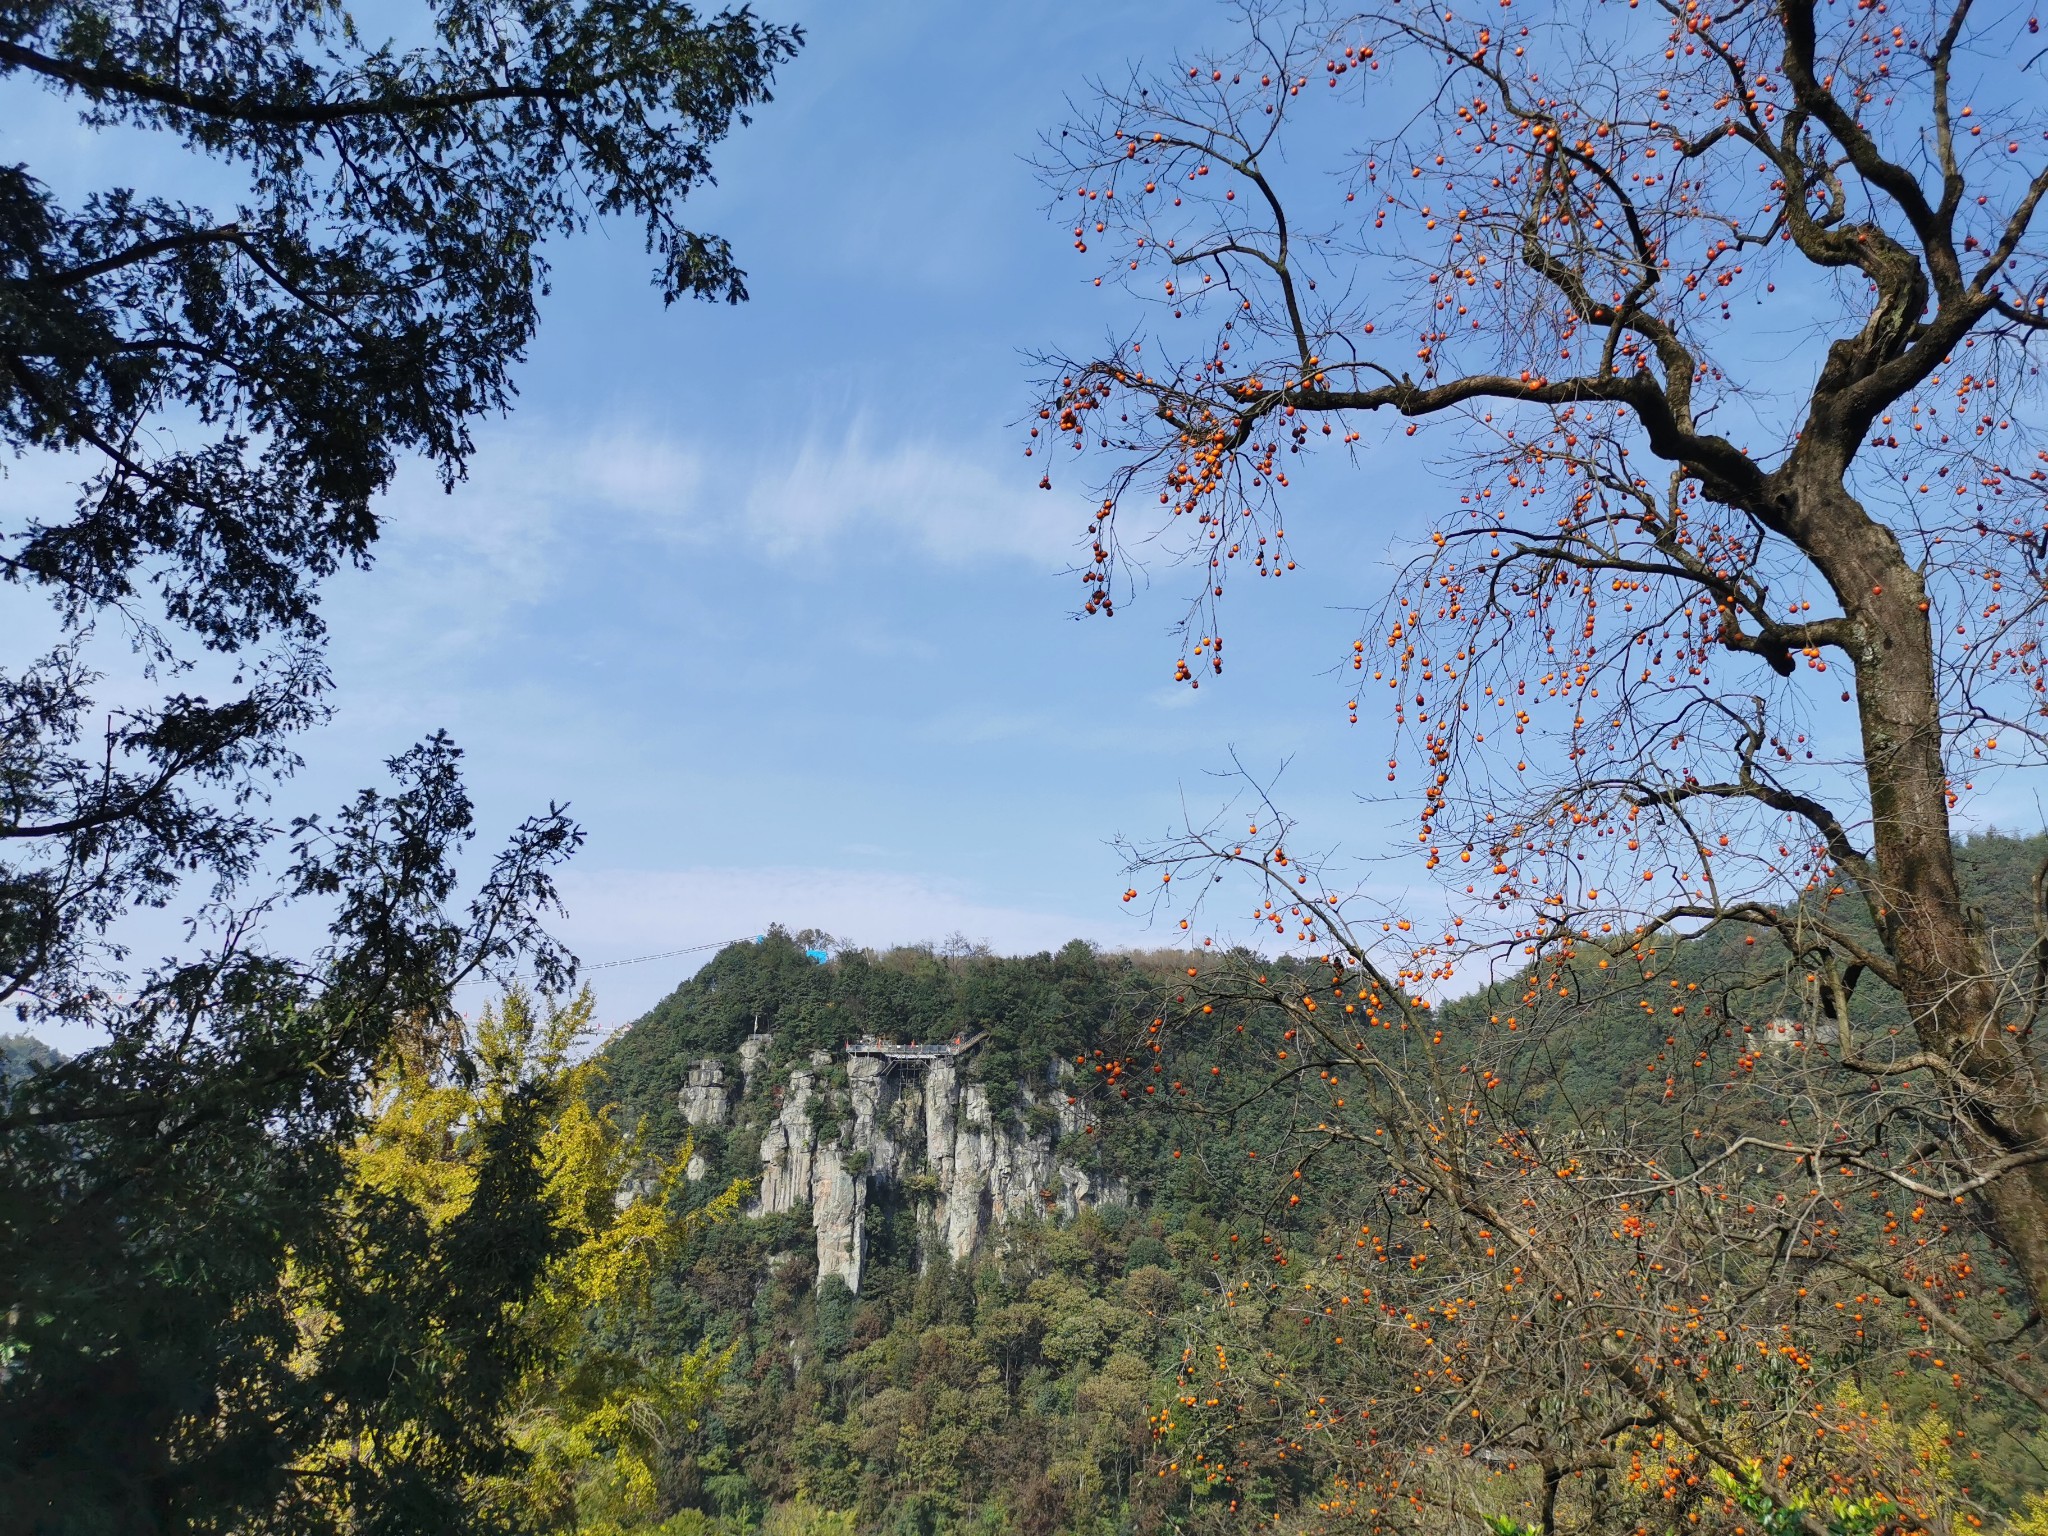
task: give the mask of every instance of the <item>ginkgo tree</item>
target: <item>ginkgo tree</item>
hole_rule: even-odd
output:
[[[307,1373],[370,1351],[407,1357],[383,1397],[336,1419],[323,1446],[293,1470],[319,1507],[351,1508],[357,1481],[388,1480],[408,1463],[455,1458],[441,1440],[507,1441],[501,1464],[469,1478],[468,1501],[515,1528],[587,1524],[596,1518],[672,1512],[675,1452],[695,1430],[733,1354],[704,1343],[673,1358],[656,1359],[619,1347],[610,1335],[647,1312],[654,1284],[703,1228],[734,1216],[747,1187],[739,1183],[681,1210],[691,1143],[658,1162],[597,1098],[600,1060],[589,1052],[595,1000],[587,988],[567,1001],[512,990],[480,1013],[469,1056],[437,1063],[417,1056],[397,1063],[377,1087],[369,1126],[349,1152],[343,1200],[360,1235],[394,1224],[409,1228],[423,1285],[437,1289],[466,1252],[472,1264],[514,1261],[539,1216],[536,1272],[499,1319],[495,1349],[482,1359],[458,1309],[391,1307],[394,1279],[380,1272],[381,1249],[362,1242],[360,1267],[340,1277],[301,1274],[293,1286]],[[529,1210],[487,1204],[492,1168],[507,1132],[540,1178]],[[466,1398],[458,1377],[496,1376],[489,1404]],[[416,1331],[403,1347],[386,1335],[393,1315],[406,1315]],[[479,1244],[464,1228],[493,1220],[501,1226],[494,1240]],[[471,1410],[472,1421],[446,1411],[455,1403]]]
[[[1437,1231],[1459,1288],[1491,1284],[1497,1306],[1452,1309],[1494,1347],[1530,1320],[1498,1300],[1515,1264],[1551,1306],[1628,1305],[1634,1321],[1554,1336],[1545,1371],[1597,1374],[1626,1430],[1652,1424],[1794,1523],[1827,1524],[1721,1417],[1729,1395],[1670,1346],[1643,1353],[1659,1308],[1734,1304],[1698,1267],[1752,1254],[1741,1311],[1710,1326],[1789,1328],[1823,1259],[1851,1291],[1908,1308],[1900,1339],[1935,1331],[2020,1401],[2042,1399],[2030,1352],[2048,1294],[2048,1108],[2036,1038],[2048,925],[1994,934],[1965,901],[1954,842],[1957,811],[2048,750],[2040,628],[2048,534],[2037,361],[2048,312],[2040,202],[2048,189],[2048,111],[2037,22],[2022,9],[1955,3],[1588,3],[1387,6],[1361,14],[1248,11],[1241,47],[1109,88],[1047,144],[1041,165],[1078,252],[1158,316],[1101,353],[1049,356],[1030,451],[1096,466],[1085,610],[1114,613],[1127,551],[1140,540],[1176,541],[1198,582],[1175,675],[1191,686],[1223,669],[1222,605],[1230,577],[1284,578],[1295,566],[1280,514],[1304,456],[1330,449],[1369,464],[1428,449],[1457,479],[1365,629],[1342,642],[1350,718],[1392,717],[1387,779],[1416,775],[1416,851],[1450,898],[1449,918],[1424,934],[1347,896],[1272,805],[1147,857],[1164,891],[1221,892],[1208,874],[1236,864],[1264,883],[1252,917],[1325,953],[1329,990],[1263,989],[1300,1038],[1267,1072],[1353,1098],[1349,1119],[1318,1101],[1317,1131],[1347,1148],[1395,1227]],[[1673,1048],[1776,1074],[1746,1112],[1669,1135],[1567,1151],[1501,1103],[1545,1017],[1626,971]],[[1722,1007],[1647,995],[1672,945],[1704,940],[1777,955],[1801,1018],[1786,1054],[1754,1049]],[[1444,1040],[1431,999],[1485,975],[1502,981],[1472,1027]],[[1613,1458],[1617,1429],[1575,1423],[1545,1454]],[[1486,1370],[1540,1399],[1534,1354]],[[1521,1219],[1534,1169],[1552,1176],[1543,1219]],[[1741,1194],[1737,1164],[1773,1170],[1770,1194]],[[1627,1238],[1619,1270],[1579,1261]]]

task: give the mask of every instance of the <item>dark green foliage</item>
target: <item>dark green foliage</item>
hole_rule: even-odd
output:
[[[529,823],[494,864],[466,911],[454,910],[454,857],[472,833],[453,746],[440,737],[392,762],[395,791],[362,795],[331,823],[300,826],[294,894],[332,901],[331,945],[308,966],[239,950],[158,975],[134,1003],[100,1015],[111,1043],[6,1086],[0,1097],[0,1268],[9,1307],[0,1398],[0,1487],[31,1529],[46,1533],[206,1530],[463,1530],[465,1478],[507,1457],[502,1396],[522,1365],[506,1305],[529,1290],[558,1237],[542,1201],[534,1158],[546,1105],[525,1103],[495,1131],[472,1212],[433,1235],[409,1207],[343,1209],[341,1155],[360,1124],[367,1076],[393,1048],[428,1049],[451,1041],[453,988],[469,975],[502,973],[528,950],[559,980],[563,967],[532,926],[553,900],[551,873],[579,836],[559,814]],[[290,1470],[317,1446],[373,1433],[409,1450],[362,1460],[347,1487],[296,1480]],[[308,1310],[330,1318],[329,1348],[300,1356]]]
[[[1149,1492],[1141,1475],[1151,1439],[1144,1420],[1182,1347],[1176,1320],[1201,1275],[1129,1263],[1133,1244],[1164,1252],[1153,1218],[1106,1224],[1092,1211],[1070,1228],[1031,1224],[1010,1233],[1002,1249],[956,1267],[939,1261],[921,1273],[903,1260],[872,1267],[857,1299],[834,1277],[816,1285],[804,1252],[779,1256],[769,1231],[710,1233],[666,1289],[661,1348],[679,1349],[707,1334],[740,1348],[727,1390],[692,1446],[676,1486],[689,1491],[684,1504],[739,1526],[766,1505],[795,1502],[855,1512],[860,1531],[1022,1530],[1044,1536],[1105,1521],[1114,1530]]]
[[[12,836],[0,886],[0,994],[84,1007],[96,934],[133,901],[164,902],[194,869],[231,882],[247,873],[265,830],[250,804],[268,778],[294,765],[287,742],[324,713],[319,586],[342,563],[367,564],[379,527],[374,502],[407,456],[424,456],[451,486],[466,471],[474,420],[508,409],[548,275],[543,243],[608,215],[640,222],[664,297],[744,298],[744,279],[725,243],[681,223],[680,202],[710,174],[709,150],[760,101],[800,38],[742,12],[703,17],[678,2],[440,0],[427,43],[405,50],[363,35],[350,15],[325,5],[48,0],[0,12],[0,77],[14,93],[43,89],[74,105],[84,126],[156,133],[237,187],[222,207],[118,185],[65,200],[28,165],[0,166],[0,441],[9,455],[62,452],[80,484],[67,505],[21,506],[0,541],[0,576],[47,595],[60,621],[55,648],[0,673],[0,792]],[[239,658],[225,701],[180,692],[103,717],[86,651],[102,619],[162,675],[179,672],[195,648]]]
[[[278,833],[264,801],[327,706],[320,586],[343,563],[367,564],[379,529],[375,501],[410,455],[452,484],[466,472],[475,420],[507,409],[548,276],[543,243],[611,215],[639,222],[663,298],[742,299],[744,279],[725,243],[683,224],[680,205],[800,39],[741,10],[704,16],[673,0],[434,0],[412,48],[380,42],[333,5],[37,0],[0,9],[0,81],[68,102],[84,129],[148,133],[190,162],[176,187],[60,191],[31,165],[0,165],[0,454],[49,454],[76,494],[16,511],[0,541],[0,575],[52,604],[57,640],[0,671],[0,1003],[79,1022],[107,1044],[27,1075],[10,1047],[0,1089],[0,1528],[58,1532],[455,1532],[487,1520],[473,1480],[506,1466],[505,1393],[524,1367],[508,1320],[558,1238],[541,1202],[533,1156],[546,1105],[523,1105],[494,1131],[473,1210],[433,1234],[402,1208],[342,1210],[339,1156],[359,1130],[370,1082],[399,1053],[465,1070],[454,988],[490,976],[561,988],[574,968],[538,927],[554,901],[550,871],[581,835],[558,809],[530,820],[463,902],[456,857],[473,832],[453,745],[438,734],[393,763],[397,789],[362,795],[331,821],[292,819],[279,889],[245,889]],[[176,903],[198,881],[194,953],[136,976],[104,935],[130,909]],[[203,661],[218,679],[108,709],[90,655],[127,640],[141,679],[184,679]],[[287,900],[326,912],[330,942],[313,956],[265,954],[258,919]],[[344,1474],[299,1475],[307,1455],[348,1444]],[[329,1323],[324,1347],[305,1354],[308,1309]],[[182,195],[200,183],[229,189],[207,207]]]
[[[837,1359],[852,1343],[852,1322],[855,1303],[854,1294],[839,1275],[826,1276],[819,1284],[815,1299],[816,1322],[815,1335],[818,1348],[826,1359]]]
[[[404,453],[423,453],[455,476],[469,453],[468,422],[511,403],[510,370],[534,332],[544,238],[581,229],[595,212],[641,221],[663,295],[743,299],[744,281],[725,243],[681,225],[678,204],[710,171],[708,150],[764,93],[795,37],[741,13],[702,18],[683,5],[441,3],[431,45],[403,52],[359,37],[354,23],[326,7],[143,3],[104,7],[75,1],[13,8],[0,32],[0,69],[70,97],[87,123],[154,129],[244,172],[248,191],[236,207],[217,211],[115,188],[69,210],[20,166],[0,180],[7,373],[0,383],[0,419],[11,444],[93,449],[105,478],[63,519],[34,521],[9,568],[88,608],[132,593],[138,575],[157,574],[172,619],[223,646],[312,621],[310,584],[340,560],[362,557],[377,533],[370,502]],[[220,429],[213,443],[145,459],[130,434],[136,420],[178,406]]]
[[[1356,1187],[1363,1158],[1317,1132],[1329,1097],[1277,1013],[1211,998],[1176,956],[1101,956],[1080,945],[1032,957],[843,954],[820,968],[780,933],[728,950],[607,1048],[612,1087],[666,1136],[678,1136],[673,1092],[692,1059],[732,1051],[755,1024],[778,1035],[769,1084],[810,1051],[866,1030],[906,1040],[987,1031],[971,1071],[1011,1082],[1013,1126],[1042,1131],[1022,1092],[1043,1085],[1053,1056],[1079,1062],[1068,1084],[1092,1126],[1062,1149],[1132,1189],[1137,1206],[1089,1211],[1071,1226],[1022,1222],[959,1267],[920,1253],[918,1189],[871,1181],[866,1272],[857,1298],[836,1277],[816,1283],[811,1233],[800,1212],[708,1232],[665,1286],[650,1348],[680,1350],[706,1338],[738,1347],[740,1362],[678,1481],[683,1503],[735,1534],[756,1509],[793,1503],[851,1512],[860,1533],[1208,1529],[1299,1513],[1327,1494],[1327,1472],[1264,1422],[1233,1440],[1233,1482],[1152,1476],[1164,1462],[1145,1415],[1174,1405],[1181,1350],[1208,1351],[1228,1329],[1231,1346],[1273,1350],[1273,1369],[1316,1376],[1337,1346],[1284,1307],[1282,1251],[1305,1265],[1351,1245],[1373,1193]],[[1522,1000],[1533,978],[1519,974],[1437,1011],[1447,1044],[1511,1015],[1531,1024],[1519,1079],[1502,1091],[1540,1135],[1653,1137],[1683,1146],[1704,1122],[1716,1145],[1778,1109],[1729,1081],[1770,1017],[1810,1018],[1814,1000],[1784,951],[1719,930],[1646,950],[1633,969],[1589,948],[1558,999],[1532,1012]],[[2038,1480],[2012,1404],[1886,1376],[1884,1389],[1908,1416],[1938,1406],[1979,1451],[1970,1476],[1984,1498],[2006,1508]],[[2048,839],[1992,836],[1962,844],[1961,859],[1994,941],[2008,949],[2031,937],[2031,884]],[[719,1175],[746,1176],[759,1168],[743,1107]],[[1315,988],[1321,968],[1288,960],[1253,965],[1269,982]],[[1253,1282],[1239,1311],[1214,1310],[1224,1284]],[[1873,1012],[1894,1006],[1867,985],[1853,1005]]]

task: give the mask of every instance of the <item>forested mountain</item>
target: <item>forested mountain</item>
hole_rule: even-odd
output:
[[[1193,1474],[1176,1459],[1177,1374],[1188,1359],[1256,1338],[1245,1274],[1276,1290],[1273,1266],[1345,1245],[1339,1210],[1357,1207],[1343,1148],[1315,1135],[1307,1071],[1256,1005],[1192,998],[1185,954],[1103,955],[1080,943],[1033,957],[846,951],[821,964],[781,931],[726,951],[605,1048],[601,1086],[658,1157],[695,1138],[691,1200],[749,1180],[748,1214],[704,1232],[660,1289],[643,1348],[731,1350],[718,1405],[676,1455],[658,1501],[659,1530],[892,1532],[1224,1529],[1253,1514],[1312,1517],[1328,1479],[1311,1446],[1246,1425],[1232,1467]],[[1639,972],[1591,959],[1566,984],[1574,1005],[1546,1013],[1517,1091],[1531,1120],[1570,1134],[1685,1139],[1674,1105],[1712,1112],[1716,1082],[1762,1051],[1801,1050],[1816,1024],[1814,995],[1778,953],[1731,933],[1644,949]],[[2002,951],[2032,942],[2032,880],[2048,839],[1987,836],[1962,845],[1974,899]],[[1943,1409],[1971,1444],[1973,1495],[1997,1510],[2043,1482],[2032,1435],[2006,1433],[2008,1407],[1978,1399]],[[1512,1008],[1533,981],[1517,975],[1438,1010],[1446,1040]],[[1177,1089],[1196,1080],[1244,1083],[1242,1098],[1195,1102]],[[1764,1113],[1755,1100],[1729,1096],[1724,1135]],[[1892,1385],[1895,1402],[1930,1412],[1931,1388]],[[1149,1026],[1172,1014],[1181,1025],[1155,1053]],[[1872,985],[1856,994],[1857,1011],[1887,1007]]]
[[[1262,1183],[1243,1131],[1195,1145],[1175,1117],[1104,1113],[1083,1062],[1117,1053],[1132,1023],[1151,1019],[1186,978],[1176,956],[1104,956],[1079,943],[1029,958],[848,951],[816,964],[802,943],[776,931],[757,945],[732,946],[606,1048],[607,1087],[659,1155],[693,1134],[701,1161],[692,1188],[706,1196],[733,1179],[754,1180],[753,1214],[709,1231],[658,1295],[655,1326],[677,1351],[706,1340],[735,1349],[725,1394],[677,1469],[670,1530],[737,1529],[766,1516],[779,1528],[933,1531],[976,1526],[1036,1532],[1117,1528],[1144,1502],[1154,1408],[1230,1217],[1255,1206]],[[868,1187],[859,1274],[829,1273],[833,1240],[819,1212],[832,1180],[816,1174],[819,1201],[791,1200],[785,1168],[829,1143]],[[870,1038],[935,1043],[946,1055],[887,1063],[878,1106],[858,1104],[865,1061],[844,1046]],[[974,1200],[971,1243],[947,1212],[1012,1176],[1024,1164],[1041,1175],[1011,1211]],[[816,1135],[812,1152],[791,1145],[789,1104],[800,1093]]]
[[[626,1132],[627,1190],[695,1212],[657,1268],[649,1304],[603,1310],[556,1395],[573,1405],[627,1361],[678,1363],[681,1396],[618,1394],[648,1421],[610,1425],[602,1391],[573,1431],[534,1438],[536,1482],[588,1531],[683,1536],[1136,1532],[1325,1524],[1334,1464],[1274,1393],[1222,1425],[1196,1426],[1188,1372],[1226,1355],[1280,1380],[1348,1379],[1332,1363],[1346,1339],[1296,1295],[1300,1276],[1345,1275],[1360,1209],[1387,1198],[1319,1117],[1336,1078],[1273,1007],[1217,983],[1237,963],[1299,995],[1324,983],[1318,961],[1099,952],[1080,942],[1039,956],[819,949],[823,936],[778,931],[726,949],[643,1018],[613,1036],[577,1080],[590,1106]],[[1781,950],[1710,932],[1683,943],[1589,946],[1566,974],[1514,974],[1433,1010],[1444,1073],[1473,1071],[1460,1047],[1512,1022],[1530,1027],[1498,1098],[1510,1120],[1559,1146],[1627,1140],[1683,1165],[1747,1130],[1773,1137],[1780,1107],[1752,1068],[1792,1061],[1824,1034],[1815,991]],[[2048,1483],[2048,1444],[2010,1396],[1956,1375],[1889,1368],[1871,1375],[1876,1410],[1969,1505],[2029,1536],[2028,1497]],[[1987,941],[2011,965],[2035,942],[2033,878],[2048,840],[1987,835],[1960,847]],[[22,1073],[58,1060],[35,1041],[0,1041],[0,1070]],[[1872,985],[1854,994],[1859,1027],[1882,1038],[1889,1001]],[[1422,1258],[1388,1232],[1378,1263]],[[386,1115],[411,1124],[403,1094]]]
[[[0,1036],[0,1079],[23,1075],[55,1064],[61,1059],[57,1052],[39,1040],[23,1035]]]

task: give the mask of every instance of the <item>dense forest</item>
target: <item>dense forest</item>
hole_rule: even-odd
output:
[[[532,1155],[575,1242],[518,1328],[550,1343],[511,1390],[513,1449],[485,1491],[508,1518],[626,1536],[938,1536],[941,1532],[1120,1533],[1419,1526],[1344,1498],[1348,1455],[1389,1435],[1434,1453],[1413,1423],[1360,1436],[1341,1429],[1348,1405],[1381,1399],[1393,1356],[1346,1333],[1325,1302],[1371,1278],[1367,1265],[1420,1265],[1422,1234],[1371,1214],[1400,1193],[1366,1150],[1330,1134],[1332,1073],[1275,1007],[1229,983],[1240,968],[1290,994],[1319,987],[1330,957],[1101,952],[1081,942],[1029,957],[917,947],[871,952],[780,929],[725,949],[648,1013],[580,1057],[591,1001],[539,1011],[516,995],[481,1021],[479,1083],[416,1068],[386,1082],[346,1171],[353,1198],[411,1213],[422,1255],[469,1217],[488,1182],[490,1127],[529,1101],[547,1116]],[[1586,957],[1570,975],[1521,971],[1440,1002],[1429,1026],[1440,1069],[1460,1080],[1501,1058],[1498,1095],[1512,1121],[1567,1155],[1609,1143],[1711,1166],[1710,1148],[1784,1124],[1785,1087],[1760,1067],[1796,1061],[1821,1023],[1813,987],[1771,949],[1711,930],[1638,947],[1639,973]],[[802,1103],[817,1144],[851,1145],[849,1041],[966,1042],[957,1058],[1004,1146],[1049,1146],[1060,1167],[1089,1173],[1093,1198],[995,1221],[960,1255],[937,1240],[938,1169],[868,1171],[859,1283],[822,1271],[809,1206],[761,1210],[765,1147],[803,1071],[819,1085]],[[1832,1364],[1866,1441],[1941,1519],[1832,1525],[1849,1536],[1961,1523],[2035,1536],[2048,1529],[2048,1436],[2036,1411],[1997,1381],[1889,1342]],[[2032,882],[2048,840],[1986,835],[1959,849],[1987,944],[2014,951],[2033,935]],[[1598,1528],[1649,1532],[1742,1527],[1741,1489],[1702,1483],[1687,1501],[1602,1484]],[[1532,1525],[1527,1479],[1499,1455],[1469,1473],[1469,1516],[1512,1534]],[[729,1113],[688,1123],[684,1085],[715,1062],[735,1086]],[[31,1080],[60,1062],[30,1039],[5,1041],[5,1071]],[[1193,1385],[1229,1360],[1238,1396],[1198,1398]],[[298,1328],[324,1329],[331,1302],[297,1300]],[[1526,1021],[1508,1058],[1482,1057],[1482,1042]],[[1856,1002],[1865,1033],[1887,1028],[1880,998]]]
[[[631,1346],[679,1354],[708,1345],[726,1362],[720,1389],[647,1505],[587,1511],[622,1528],[670,1533],[1021,1531],[1025,1533],[1220,1530],[1247,1520],[1326,1524],[1332,1462],[1298,1426],[1241,1412],[1225,1456],[1191,1464],[1181,1376],[1192,1359],[1246,1348],[1272,1360],[1286,1320],[1275,1264],[1308,1268],[1343,1252],[1360,1192],[1344,1148],[1318,1136],[1300,1081],[1274,1072],[1273,1019],[1193,988],[1185,954],[1110,955],[1079,944],[1031,957],[847,950],[820,964],[805,953],[819,938],[777,933],[728,949],[605,1047],[592,1089],[641,1127],[649,1155],[671,1153],[691,1136],[677,1114],[677,1088],[692,1061],[733,1055],[749,1036],[773,1037],[767,1077],[864,1033],[933,1040],[986,1034],[970,1065],[1021,1132],[1055,1060],[1077,1064],[1064,1086],[1087,1114],[1059,1151],[1117,1176],[1129,1198],[1059,1220],[1011,1221],[960,1263],[923,1240],[916,1178],[875,1207],[861,1291],[818,1273],[801,1211],[707,1226],[659,1282]],[[1674,1061],[1721,1106],[1717,1136],[1774,1119],[1776,1103],[1730,1087],[1773,1018],[1788,1050],[1812,1027],[1812,995],[1783,963],[1734,935],[1712,933],[1667,948],[1645,986],[1601,983],[1601,971],[1523,1047],[1525,1109],[1562,1135],[1684,1138]],[[1867,1384],[1875,1410],[1903,1443],[1916,1434],[1977,1522],[2027,1518],[2028,1495],[2048,1485],[2048,1440],[2010,1396],[1934,1370],[1885,1368]],[[1962,845],[1974,897],[1995,943],[2031,931],[2030,884],[2048,839],[1987,836]],[[760,1173],[760,1129],[776,1090],[756,1084],[729,1128],[698,1131],[697,1201]],[[1128,1060],[1153,1021],[1177,1013],[1186,1024],[1157,1059],[1162,1087],[1199,1076],[1249,1085],[1225,1100],[1130,1091],[1105,1064]],[[1438,1020],[1452,1042],[1525,992],[1520,975],[1443,1005]],[[1313,1374],[1344,1342],[1319,1330],[1285,1374]],[[1648,1015],[1642,998],[1657,987],[1694,1000],[1688,1013]],[[1660,1525],[1654,1505],[1609,1511],[1619,1530]]]

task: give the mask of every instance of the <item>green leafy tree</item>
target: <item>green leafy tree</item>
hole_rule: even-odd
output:
[[[568,964],[537,927],[553,900],[552,871],[579,837],[559,813],[526,824],[463,904],[454,861],[473,830],[454,747],[439,736],[393,761],[394,790],[364,793],[332,821],[298,826],[290,893],[331,909],[329,943],[300,962],[241,943],[146,978],[136,999],[98,1013],[110,1043],[9,1084],[0,1106],[0,1273],[7,1287],[7,1376],[0,1384],[0,1461],[9,1502],[40,1531],[321,1528],[294,1517],[305,1496],[300,1471],[337,1425],[400,1391],[393,1375],[405,1339],[431,1328],[462,1361],[439,1450],[350,1487],[365,1526],[448,1529],[462,1480],[493,1469],[495,1405],[516,1377],[521,1343],[504,1321],[542,1282],[555,1243],[535,1150],[546,1096],[523,1089],[478,1136],[473,1191],[441,1234],[406,1200],[345,1203],[343,1153],[359,1132],[373,1075],[402,1052],[444,1051],[472,1071],[452,995],[462,983],[525,963],[560,985]],[[286,1273],[327,1277],[342,1353],[308,1374]]]
[[[415,46],[377,41],[341,6],[75,1],[14,6],[0,17],[0,77],[14,100],[41,90],[72,106],[86,130],[147,134],[184,152],[181,186],[59,192],[29,164],[0,166],[0,443],[76,482],[71,498],[21,510],[0,538],[0,575],[50,604],[55,641],[0,677],[0,1004],[97,1030],[105,1046],[0,1083],[0,1496],[7,1520],[47,1531],[459,1530],[478,1513],[472,1493],[521,1463],[502,1417],[547,1352],[527,1328],[571,1241],[541,1158],[559,1086],[522,1078],[471,1131],[461,1208],[441,1217],[402,1191],[349,1189],[344,1167],[378,1083],[398,1065],[491,1077],[465,1039],[456,987],[519,975],[561,994],[574,962],[545,936],[554,868],[581,836],[559,807],[529,820],[466,890],[459,855],[475,831],[454,745],[439,734],[392,761],[395,786],[279,830],[264,803],[326,705],[320,584],[344,563],[367,564],[379,530],[375,499],[411,455],[452,484],[467,470],[475,420],[507,408],[547,280],[545,242],[614,215],[640,223],[663,298],[743,299],[744,278],[725,243],[682,222],[682,199],[710,174],[710,150],[761,101],[801,35],[738,10],[705,15],[671,2],[441,0]],[[195,939],[186,957],[133,974],[107,931],[125,912],[183,901],[191,885]],[[268,953],[263,918],[285,901],[326,912],[329,940],[311,956]],[[143,682],[107,709],[98,671],[125,643]],[[335,1330],[314,1350],[298,1327],[308,1286]],[[252,875],[282,837],[287,873],[267,894]],[[377,1452],[335,1459],[334,1436],[361,1429]],[[186,194],[199,183],[236,189],[204,203]]]
[[[267,777],[293,764],[290,739],[322,716],[320,582],[344,562],[368,563],[380,524],[374,502],[406,456],[423,456],[450,485],[466,472],[476,419],[508,408],[548,274],[544,243],[606,215],[641,223],[662,296],[742,300],[745,279],[725,241],[686,226],[679,205],[711,173],[710,148],[759,101],[801,37],[740,10],[704,16],[673,0],[441,0],[429,9],[430,40],[409,49],[370,38],[340,5],[64,1],[10,7],[0,21],[0,79],[16,101],[39,88],[74,106],[85,129],[149,133],[181,148],[197,177],[240,185],[224,206],[117,184],[65,200],[27,164],[0,167],[0,439],[10,456],[42,455],[78,486],[70,503],[20,508],[0,541],[0,574],[53,604],[59,634],[48,654],[0,674],[0,770],[8,853],[0,875],[0,1000],[74,1013],[92,1007],[101,930],[134,901],[162,902],[192,870],[230,881],[247,873],[267,830],[253,801]],[[103,645],[125,637],[152,676],[178,677],[201,652],[233,659],[226,699],[180,691],[102,711],[91,657],[96,625]]]

